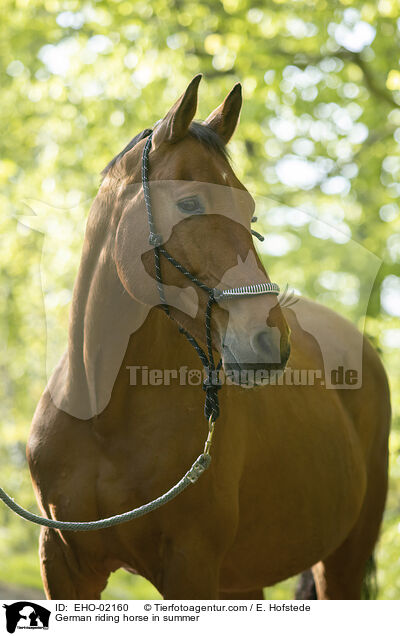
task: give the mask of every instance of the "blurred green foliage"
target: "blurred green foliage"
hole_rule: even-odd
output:
[[[99,183],[99,172],[133,135],[162,117],[195,73],[203,72],[198,116],[205,119],[237,81],[243,82],[244,100],[241,122],[230,148],[237,175],[259,199],[259,229],[269,236],[263,247],[264,260],[273,281],[287,281],[300,292],[329,305],[363,326],[382,352],[391,380],[395,416],[399,414],[400,282],[399,145],[400,141],[399,0],[362,1],[286,0],[156,0],[152,2],[121,0],[3,0],[1,10],[0,205],[1,209],[0,260],[1,485],[23,505],[36,509],[25,460],[24,447],[32,414],[46,382],[46,363],[50,369],[66,342],[68,310],[88,209]],[[395,417],[391,442],[391,487],[378,554],[380,598],[400,598],[399,530],[400,526],[400,430]],[[38,529],[14,517],[4,506],[0,507],[0,559],[2,580],[40,587],[37,548]],[[151,598],[157,593],[147,582],[120,571],[111,577],[106,598]],[[293,580],[265,591],[268,598],[282,598],[292,594]],[[371,292],[369,270],[373,253],[383,260]],[[362,320],[368,303],[366,325]]]

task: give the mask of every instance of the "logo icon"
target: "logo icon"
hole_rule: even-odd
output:
[[[32,602],[19,601],[8,605],[6,604],[3,605],[6,611],[6,625],[8,633],[13,634],[16,629],[48,629],[49,620],[51,612],[45,608]]]

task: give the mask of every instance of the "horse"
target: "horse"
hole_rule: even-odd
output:
[[[377,352],[350,322],[326,307],[302,297],[286,303],[282,296],[263,294],[227,298],[208,313],[211,354],[222,359],[220,372],[230,378],[218,392],[221,412],[215,424],[211,464],[198,481],[165,506],[129,523],[86,533],[41,528],[39,553],[44,588],[48,599],[99,599],[111,572],[123,568],[148,579],[165,599],[263,599],[263,588],[303,572],[303,598],[361,599],[365,577],[378,537],[387,494],[390,400],[386,374]],[[207,289],[225,289],[237,285],[273,285],[254,247],[251,225],[255,201],[234,173],[226,147],[238,123],[242,102],[241,87],[238,83],[204,122],[195,121],[200,76],[195,77],[168,113],[151,128],[140,133],[108,164],[87,221],[81,260],[73,292],[67,349],[54,371],[34,413],[26,453],[40,511],[52,519],[89,521],[121,513],[155,499],[176,483],[198,455],[208,430],[197,380],[202,368],[192,341],[206,347]],[[362,381],[357,387],[298,380],[304,371],[324,379],[326,356],[348,369],[361,341]],[[145,146],[148,152],[148,182],[158,239],[150,243],[142,170]],[[173,260],[153,257],[162,244]],[[205,284],[202,289],[184,274],[184,270]],[[290,367],[293,381],[283,381]]]

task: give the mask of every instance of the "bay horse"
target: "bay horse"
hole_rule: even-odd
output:
[[[353,390],[316,383],[252,381],[251,371],[272,368],[279,378],[289,370],[322,370],[327,353],[347,367],[360,336],[353,325],[329,309],[302,297],[292,308],[275,296],[265,295],[230,300],[214,307],[211,319],[212,347],[215,357],[221,356],[225,373],[231,369],[241,374],[220,390],[220,415],[215,428],[211,465],[198,481],[166,506],[125,525],[83,533],[42,528],[40,538],[41,571],[46,594],[49,599],[99,599],[111,572],[122,567],[151,581],[165,599],[262,599],[262,589],[304,571],[304,581],[312,579],[309,596],[324,599],[360,599],[364,576],[378,537],[387,490],[390,405],[387,378],[378,355],[365,338],[362,347],[362,384]],[[37,499],[43,514],[58,520],[88,521],[121,513],[155,499],[178,481],[201,451],[207,431],[199,394],[204,395],[195,382],[161,381],[156,372],[151,384],[140,370],[185,370],[193,381],[200,367],[197,354],[175,324],[205,346],[204,315],[208,295],[165,259],[161,263],[164,298],[160,300],[153,246],[148,244],[148,227],[141,169],[144,148],[151,129],[139,134],[107,167],[88,219],[80,267],[74,288],[67,350],[52,376],[35,412],[26,451]],[[269,278],[255,250],[250,228],[255,203],[232,169],[225,147],[236,128],[243,100],[239,83],[204,122],[194,122],[200,76],[196,76],[170,111],[154,127],[149,158],[149,183],[155,217],[168,251],[187,270],[210,287],[268,283]],[[170,317],[162,309],[167,303]]]

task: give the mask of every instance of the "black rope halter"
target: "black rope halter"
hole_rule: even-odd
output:
[[[221,382],[219,378],[219,372],[222,366],[222,357],[215,366],[212,344],[211,319],[212,308],[215,302],[219,302],[230,298],[266,294],[279,294],[280,289],[277,284],[268,282],[259,284],[254,284],[223,290],[209,287],[190,272],[180,263],[162,246],[163,238],[156,230],[152,209],[148,176],[149,166],[149,154],[152,143],[152,132],[147,139],[142,156],[142,183],[149,227],[149,244],[154,247],[156,281],[162,307],[166,314],[172,319],[171,313],[165,297],[163,282],[162,283],[160,256],[163,255],[173,266],[193,283],[208,294],[208,300],[205,312],[205,331],[207,354],[191,334],[179,325],[179,330],[186,338],[196,351],[203,365],[206,376],[203,382],[203,389],[206,394],[204,412],[206,418],[211,422],[215,422],[219,415],[219,405],[218,392],[221,388]]]

